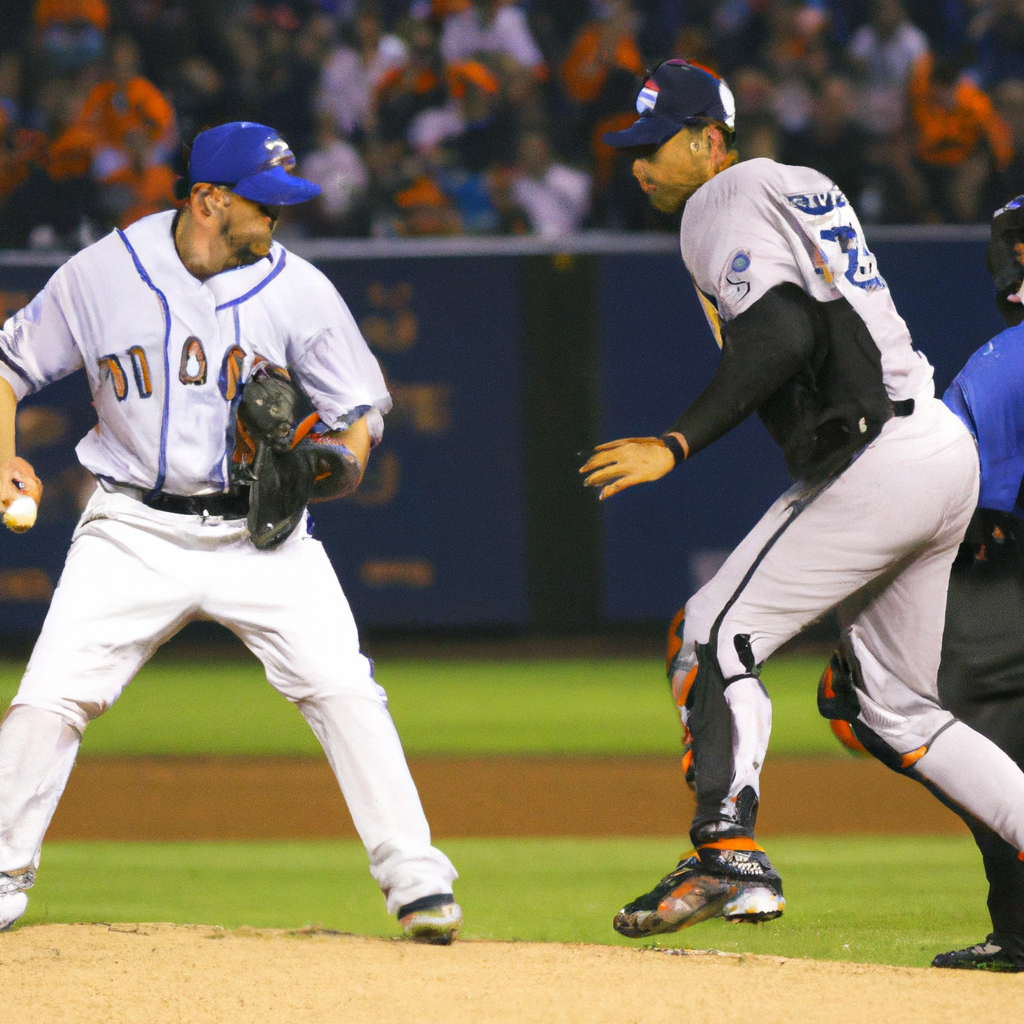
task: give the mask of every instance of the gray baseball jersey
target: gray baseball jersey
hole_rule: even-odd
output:
[[[721,321],[729,321],[746,310],[772,288],[787,281],[823,303],[844,296],[864,322],[881,353],[883,379],[891,400],[902,400],[920,395],[932,380],[932,368],[924,355],[914,349],[906,324],[895,308],[890,292],[869,249],[855,211],[841,191],[826,176],[809,168],[788,166],[766,159],[754,159],[733,166],[704,184],[686,204],[681,226],[681,254],[700,294],[710,324],[721,346]]]

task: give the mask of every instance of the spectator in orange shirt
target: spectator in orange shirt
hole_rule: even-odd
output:
[[[561,75],[567,94],[576,103],[575,132],[588,143],[589,151],[586,155],[595,165],[594,187],[598,195],[598,219],[603,221],[608,203],[615,203],[607,194],[616,163],[624,159],[619,152],[601,141],[604,134],[626,127],[635,120],[635,101],[646,67],[636,42],[640,19],[630,0],[601,0],[592,4],[594,18],[579,29],[561,69]],[[585,154],[569,154],[578,158]]]
[[[93,87],[78,118],[50,147],[50,176],[56,180],[89,176],[99,185],[99,212],[100,218],[123,227],[138,217],[173,205],[173,186],[176,176],[168,164],[177,136],[173,109],[157,88],[137,72],[138,56],[134,41],[128,36],[117,37],[110,50],[110,77]]]
[[[994,170],[1000,172],[1008,167],[1014,155],[1011,129],[996,112],[988,95],[961,75],[958,63],[948,56],[933,57],[927,53],[916,63],[909,85],[909,95],[915,138],[915,166],[921,181],[921,193],[914,197],[916,205],[926,218],[970,222],[977,219],[979,206]],[[985,211],[992,204],[986,200]]]
[[[630,90],[634,88],[636,79],[644,74],[645,66],[637,45],[635,35],[638,25],[638,17],[629,0],[608,0],[595,6],[596,18],[583,26],[578,33],[562,67],[562,74],[568,95],[578,103],[591,105],[599,102],[609,86],[609,80],[622,79],[624,71]]]

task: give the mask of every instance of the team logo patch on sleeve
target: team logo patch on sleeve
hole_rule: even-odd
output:
[[[740,302],[747,297],[751,289],[751,282],[744,276],[751,266],[752,260],[749,252],[742,248],[733,252],[729,258],[728,265],[728,270],[725,275],[723,289],[723,298],[731,305]]]

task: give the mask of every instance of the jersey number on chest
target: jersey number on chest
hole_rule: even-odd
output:
[[[153,393],[152,375],[146,353],[141,346],[134,346],[125,353],[104,355],[97,360],[101,385],[109,381],[119,403],[125,401],[129,393],[129,378],[124,366],[130,366],[139,397],[143,399],[151,397]],[[206,383],[208,374],[208,361],[204,347],[200,339],[194,335],[187,337],[182,346],[179,363],[178,380],[185,385],[202,385]],[[240,349],[234,348],[226,354],[224,371],[221,376],[229,383],[229,390],[236,391],[244,354]]]

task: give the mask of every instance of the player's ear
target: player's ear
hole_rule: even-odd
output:
[[[197,183],[192,185],[188,198],[189,204],[195,212],[202,214],[207,213],[209,208],[208,203],[209,197],[213,187],[204,183]]]
[[[205,183],[198,183],[193,186],[190,198],[193,211],[198,217],[207,218],[214,216],[219,208],[228,205],[230,201],[229,194],[218,186]]]

